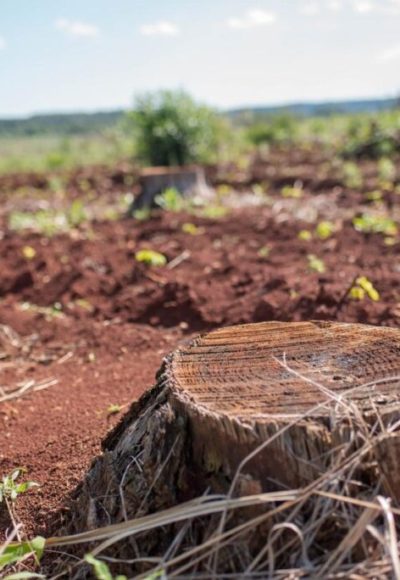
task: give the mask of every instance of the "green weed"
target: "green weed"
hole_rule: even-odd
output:
[[[313,254],[308,254],[308,257],[307,255],[309,269],[316,272],[321,274],[325,273],[326,269],[326,267],[324,261]]]
[[[349,291],[350,297],[356,300],[363,300],[367,295],[372,301],[376,302],[380,300],[380,296],[378,291],[374,287],[372,283],[368,278],[364,276],[359,276],[356,280],[353,286]]]
[[[167,258],[161,253],[153,250],[147,249],[136,252],[135,257],[136,261],[144,263],[148,265],[155,266],[165,266],[167,262]]]
[[[298,199],[302,197],[303,195],[303,189],[299,186],[285,186],[281,189],[281,193],[282,197],[287,198],[291,198]]]
[[[394,236],[397,234],[398,230],[396,223],[391,218],[384,216],[377,216],[365,213],[360,216],[353,218],[353,225],[356,230],[360,232],[367,233],[379,233],[384,234],[388,236]]]
[[[155,201],[159,207],[167,211],[176,212],[182,211],[185,205],[185,201],[179,191],[175,187],[170,187],[165,190],[160,194],[155,197]]]
[[[302,240],[303,241],[309,241],[312,239],[312,235],[310,231],[308,230],[302,229],[298,234],[298,239]]]
[[[350,162],[344,162],[342,172],[343,170],[343,181],[345,186],[351,189],[360,189],[363,184],[363,177],[360,169],[356,163],[348,161]]]
[[[107,564],[104,562],[96,558],[91,554],[87,554],[84,558],[86,562],[92,566],[95,577],[98,580],[127,580],[127,577],[124,575],[118,575],[115,577],[112,575]]]
[[[4,501],[11,500],[12,502],[16,500],[18,496],[26,492],[30,489],[34,487],[38,487],[38,484],[32,481],[26,481],[19,484],[17,481],[21,474],[27,471],[23,468],[15,468],[10,474],[3,477],[0,483],[0,504]]]
[[[317,224],[315,231],[317,237],[323,240],[327,239],[333,234],[335,230],[335,226],[332,222],[328,221],[321,221],[321,222]]]

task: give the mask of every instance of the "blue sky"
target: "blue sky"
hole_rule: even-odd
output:
[[[130,106],[136,93],[163,88],[184,88],[200,100],[223,109],[247,105],[400,95],[400,0],[0,0],[0,117],[25,115],[40,112],[111,109]]]

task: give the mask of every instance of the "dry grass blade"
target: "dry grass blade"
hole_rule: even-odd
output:
[[[364,534],[367,528],[375,519],[378,515],[376,511],[370,508],[366,508],[362,513],[355,525],[351,528],[337,547],[330,556],[322,568],[319,572],[319,578],[325,578],[329,572],[329,574],[333,574],[347,556],[349,552],[360,540]]]
[[[231,510],[271,503],[293,501],[298,498],[298,490],[267,493],[231,499],[221,498],[221,496],[209,496],[197,499],[166,510],[139,518],[70,536],[48,538],[45,546],[63,546],[108,539],[107,545],[103,545],[96,552],[103,550],[109,545],[129,536],[159,527],[193,518],[206,516],[220,512],[225,509]]]
[[[29,393],[38,391],[46,389],[57,384],[59,379],[48,379],[38,383],[34,380],[30,380],[18,385],[10,390],[6,390],[2,389],[2,393],[0,397],[0,403],[20,398],[24,396]]]

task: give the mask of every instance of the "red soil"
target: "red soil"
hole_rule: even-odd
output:
[[[32,379],[38,384],[46,378],[58,381],[49,388],[0,404],[0,475],[22,465],[28,468],[29,478],[40,483],[41,487],[18,500],[17,511],[26,532],[47,534],[67,506],[69,495],[100,448],[101,439],[122,414],[107,415],[110,404],[120,404],[123,412],[152,382],[163,356],[192,334],[223,325],[254,321],[326,319],[398,326],[400,314],[400,244],[386,246],[382,235],[355,232],[349,216],[360,210],[363,193],[346,191],[336,184],[332,171],[320,176],[320,196],[313,194],[318,188],[315,176],[316,168],[302,164],[299,171],[303,180],[310,174],[309,187],[303,200],[290,200],[274,197],[275,205],[234,210],[221,220],[213,220],[181,214],[160,214],[145,223],[128,219],[106,222],[93,222],[90,227],[49,239],[34,233],[19,234],[5,230],[0,246],[0,323],[11,327],[20,337],[13,345],[7,337],[0,336],[0,358],[1,384],[6,392],[18,383]],[[315,227],[295,218],[296,212],[316,208],[316,213],[334,220],[338,230],[326,240],[300,241],[296,235],[302,229]],[[358,275],[366,275],[382,296],[379,302],[350,300],[347,292]],[[134,253],[145,248],[162,251],[170,263],[176,258],[182,260],[174,267],[155,268],[136,263]],[[311,253],[325,260],[326,272],[322,275],[309,270],[307,256]],[[253,167],[255,177],[242,179],[242,183],[270,179],[271,165]],[[201,227],[199,235],[189,235],[181,230],[186,221]],[[277,186],[286,179],[293,184],[294,175],[288,177],[286,169],[274,177]],[[24,246],[33,246],[37,255],[28,261],[23,255]],[[267,245],[269,256],[260,256],[258,252]],[[9,524],[4,513],[0,524],[3,529]],[[52,309],[55,302],[62,313],[57,315]]]

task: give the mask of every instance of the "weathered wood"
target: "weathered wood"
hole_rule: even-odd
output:
[[[145,208],[150,208],[155,206],[155,198],[164,191],[169,188],[174,188],[184,197],[191,197],[198,196],[203,198],[209,196],[210,190],[206,183],[204,170],[200,167],[196,166],[188,166],[184,167],[153,167],[145,169],[140,173],[139,183],[141,191],[134,201],[131,208],[130,212]]]
[[[226,494],[235,480],[234,495],[305,486],[322,475],[332,464],[335,450],[346,444],[356,450],[361,440],[352,422],[360,417],[366,424],[375,422],[378,408],[380,429],[376,457],[378,461],[390,454],[390,470],[382,469],[388,480],[388,487],[398,484],[399,477],[389,473],[396,465],[399,446],[384,446],[381,430],[400,417],[400,332],[396,329],[324,322],[302,323],[277,323],[273,322],[238,326],[219,330],[203,335],[180,347],[167,358],[158,374],[156,385],[141,398],[104,442],[104,454],[95,461],[77,496],[72,529],[79,530],[146,514],[200,495],[207,491]],[[163,553],[168,541],[161,532],[146,539],[147,553]]]

